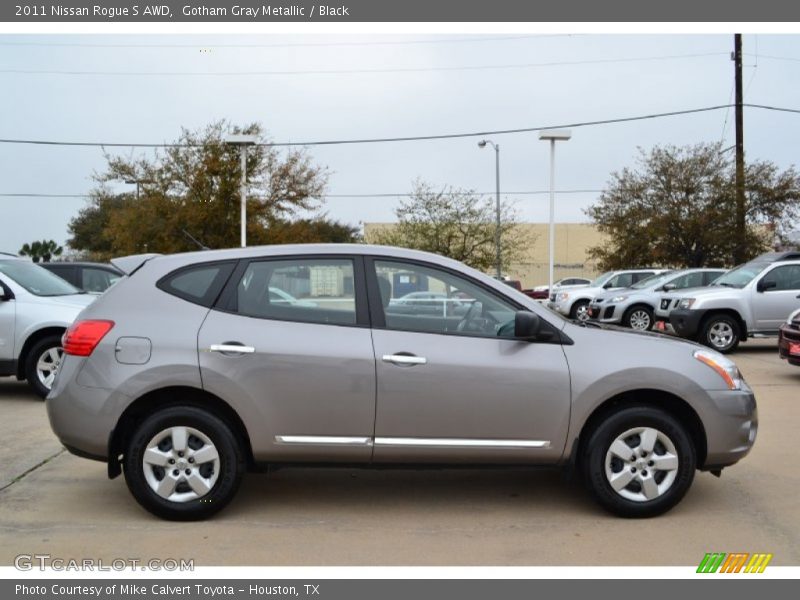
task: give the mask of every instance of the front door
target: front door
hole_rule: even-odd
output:
[[[772,269],[760,279],[764,282],[774,282],[774,286],[762,292],[758,292],[753,288],[753,305],[756,324],[756,329],[760,331],[777,331],[782,323],[786,321],[790,313],[800,307],[800,265],[781,265]]]
[[[565,356],[559,343],[531,343],[512,339],[514,315],[518,307],[506,298],[456,273],[432,265],[377,259],[368,262],[368,277],[372,278],[373,340],[376,355],[377,389],[374,461],[379,462],[555,462],[562,456],[568,426],[570,407],[570,382]],[[415,279],[417,293],[397,295],[396,288],[403,277]],[[420,291],[427,291],[429,296],[415,303]],[[430,310],[431,297],[439,303],[438,310]]]
[[[210,312],[199,333],[198,344],[202,379],[205,389],[238,404],[238,410],[246,416],[255,458],[262,461],[300,460],[327,461],[368,461],[371,457],[375,410],[375,365],[359,259],[327,257],[317,258],[298,257],[278,260],[255,260],[239,266],[223,294],[218,307]]]

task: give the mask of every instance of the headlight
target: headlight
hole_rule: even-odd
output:
[[[686,298],[681,300],[679,304],[679,308],[684,309],[688,309],[692,307],[696,300],[695,298]]]
[[[609,302],[612,303],[616,303],[621,302],[627,299],[627,296],[622,295],[624,296],[618,296],[611,298]]]
[[[704,350],[695,350],[693,357],[714,370],[723,379],[730,390],[736,390],[741,389],[742,383],[742,377],[735,363],[718,353]]]
[[[561,292],[556,295],[556,301],[559,302],[566,300],[570,297],[568,292]]]

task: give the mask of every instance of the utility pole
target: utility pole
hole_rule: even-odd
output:
[[[734,264],[740,264],[746,261],[746,255],[745,238],[746,234],[745,219],[745,180],[743,116],[742,56],[742,34],[735,34],[734,41],[735,85],[735,178],[736,201],[735,222],[735,235]]]

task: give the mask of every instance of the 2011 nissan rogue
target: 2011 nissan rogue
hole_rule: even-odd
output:
[[[63,444],[74,454],[107,462],[110,478],[123,472],[133,497],[146,509],[162,517],[181,520],[209,517],[230,502],[246,469],[266,464],[461,465],[543,465],[578,468],[599,504],[620,516],[654,516],[674,506],[686,493],[697,469],[717,472],[746,456],[756,438],[757,418],[755,397],[733,362],[715,351],[685,341],[571,322],[502,283],[457,262],[427,253],[366,245],[303,245],[259,247],[164,256],[135,256],[113,261],[127,275],[85,310],[64,336],[65,355],[47,404],[51,425]],[[417,292],[431,292],[422,307],[392,301]]]

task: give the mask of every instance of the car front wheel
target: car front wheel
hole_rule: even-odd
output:
[[[648,406],[634,406],[618,410],[598,425],[590,435],[583,458],[584,478],[592,494],[603,507],[617,515],[630,518],[652,517],[666,512],[681,500],[692,483],[696,466],[696,456],[693,444],[683,425],[666,412]]]
[[[63,350],[61,344],[61,336],[53,335],[44,338],[33,346],[27,356],[25,363],[25,376],[28,383],[38,396],[45,398],[51,390],[63,356]]]
[[[189,406],[173,406],[156,412],[137,427],[128,444],[123,463],[126,482],[135,499],[148,511],[165,519],[187,521],[207,518],[219,511],[234,497],[245,467],[242,454],[230,428],[216,416],[200,408]]]
[[[727,315],[714,315],[705,322],[698,340],[702,344],[712,348],[722,353],[729,353],[734,351],[737,347],[739,343],[741,334],[739,325],[735,319]]]
[[[648,331],[652,328],[654,321],[653,310],[646,306],[635,306],[628,310],[623,317],[623,325],[632,329],[639,331]]]
[[[576,320],[583,322],[589,320],[589,301],[585,300],[575,302],[570,311],[570,318]]]

